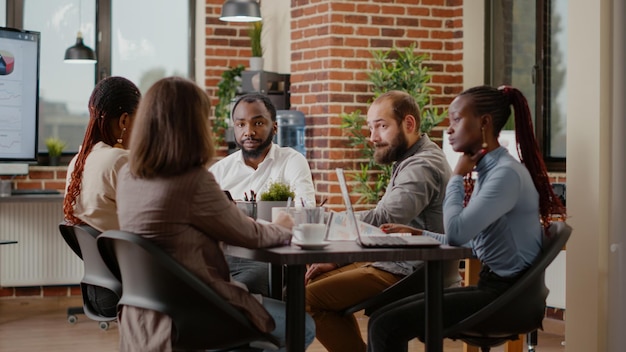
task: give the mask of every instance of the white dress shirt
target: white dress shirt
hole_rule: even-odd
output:
[[[300,204],[300,197],[304,200],[307,206],[313,206],[315,202],[315,191],[309,166],[304,156],[291,147],[281,147],[273,143],[265,158],[258,166],[257,170],[245,164],[241,150],[230,155],[212,165],[209,170],[213,173],[217,182],[223,190],[228,190],[235,200],[244,200],[244,192],[250,197],[250,190],[259,195],[256,200],[260,200],[260,194],[266,190],[270,183],[279,181],[287,183],[291,186],[295,193],[297,204]]]

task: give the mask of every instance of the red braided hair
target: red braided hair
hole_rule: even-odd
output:
[[[73,224],[83,224],[82,220],[74,216],[74,207],[81,190],[82,178],[86,159],[95,144],[103,142],[111,146],[115,144],[118,137],[114,135],[114,127],[125,112],[131,115],[135,114],[141,95],[139,90],[134,83],[122,77],[109,77],[100,81],[93,90],[89,102],[89,110],[90,118],[81,147],[76,157],[74,167],[63,203],[63,209],[66,222]]]
[[[539,204],[540,218],[545,229],[549,226],[552,216],[557,215],[565,216],[565,209],[558,196],[556,196],[550,183],[546,167],[535,137],[531,113],[526,99],[519,89],[507,86],[503,86],[497,89],[489,86],[479,86],[467,90],[460,94],[471,97],[474,113],[478,115],[490,114],[492,116],[495,136],[497,137],[509,118],[511,111],[510,107],[513,106],[514,113],[517,148],[520,160],[528,170],[539,195]]]

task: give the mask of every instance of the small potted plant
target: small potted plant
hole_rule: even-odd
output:
[[[46,139],[45,143],[48,151],[49,161],[49,166],[55,166],[59,165],[60,158],[62,153],[66,146],[65,142],[57,138],[51,137]]]
[[[263,71],[263,50],[261,42],[262,26],[263,28],[262,21],[258,21],[252,23],[248,32],[251,44],[251,48],[250,69],[252,71]]]
[[[266,190],[261,193],[257,206],[257,218],[271,221],[271,213],[273,207],[284,207],[287,205],[287,201],[290,197],[294,201],[295,194],[290,185],[281,181],[277,181],[269,184]]]

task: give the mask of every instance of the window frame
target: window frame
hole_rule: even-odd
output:
[[[94,86],[102,79],[111,75],[112,59],[112,52],[111,48],[112,44],[112,2],[115,0],[96,0],[96,17],[95,21],[97,37],[95,41],[95,48],[97,60],[94,71]],[[189,53],[187,67],[187,74],[189,78],[195,81],[196,30],[196,0],[187,0],[189,8],[188,29],[188,43]],[[6,0],[6,22],[8,27],[23,29],[24,7],[24,0]],[[66,156],[76,154],[75,150],[62,153]],[[39,152],[38,156],[47,156],[48,152]]]
[[[535,86],[535,135],[548,171],[555,172],[566,172],[566,157],[553,157],[549,155],[550,145],[551,102],[550,98],[551,90],[550,74],[551,34],[550,28],[551,24],[551,5],[550,0],[535,0],[536,11],[535,22],[535,62],[532,68],[533,79]],[[493,52],[493,20],[492,9],[494,0],[485,0],[485,82],[493,85],[493,62],[492,58]]]

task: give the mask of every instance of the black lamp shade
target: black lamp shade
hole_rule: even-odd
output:
[[[96,63],[96,56],[94,51],[90,48],[84,45],[82,36],[80,32],[77,35],[76,44],[66,50],[65,55],[65,62],[70,63]]]
[[[234,22],[256,22],[262,20],[259,5],[256,0],[228,0],[223,4],[220,20]]]

